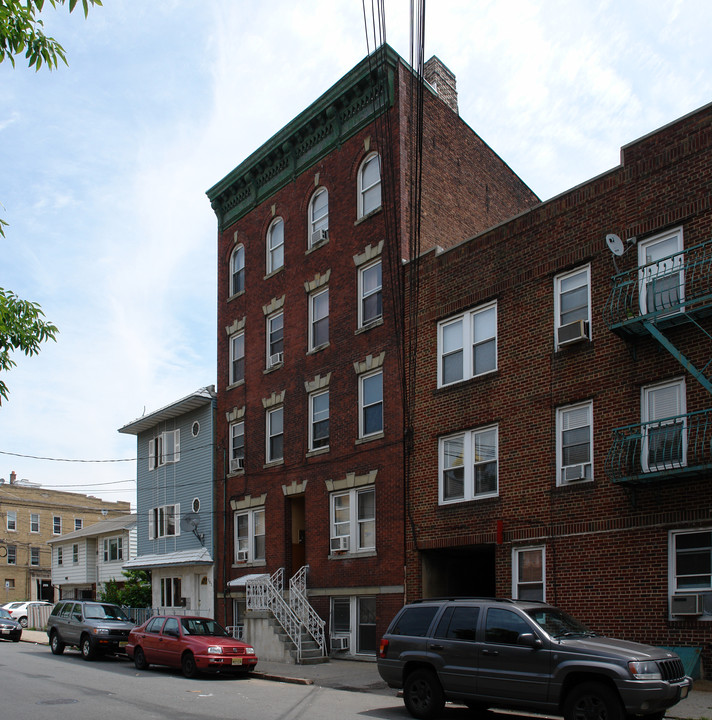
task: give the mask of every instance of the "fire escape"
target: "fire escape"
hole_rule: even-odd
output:
[[[712,337],[702,323],[704,318],[712,315],[712,240],[661,256],[671,245],[660,242],[644,253],[646,262],[613,277],[611,291],[604,312],[604,320],[610,329],[628,342],[635,357],[641,338],[652,338],[666,351],[712,396],[712,357],[707,357],[703,365],[697,355],[694,361],[679,349],[684,332],[685,348],[712,348]],[[606,473],[613,482],[634,486],[662,479],[696,477],[712,470],[712,402],[707,409],[659,417],[659,412],[644,422],[614,429],[605,467]],[[663,240],[681,240],[681,230],[679,239],[673,234]]]

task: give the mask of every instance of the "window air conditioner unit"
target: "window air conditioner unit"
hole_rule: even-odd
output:
[[[349,650],[349,636],[340,636],[336,637],[332,636],[331,639],[331,649],[335,651]]]
[[[583,320],[579,320],[560,326],[557,330],[557,342],[559,347],[588,339],[588,322]]]
[[[703,599],[701,594],[681,594],[679,595],[674,595],[670,597],[670,612],[671,616],[700,616],[703,612]]]
[[[180,606],[187,609],[190,609],[190,602],[189,598],[184,597],[180,597]]]
[[[248,559],[248,551],[246,550],[238,550],[237,553],[237,562],[246,562]]]
[[[590,466],[587,464],[579,464],[562,467],[562,482],[572,482],[587,479],[586,470]]]
[[[239,458],[234,458],[230,460],[230,471],[233,472],[244,470],[244,457],[237,457]]]
[[[269,366],[272,367],[283,362],[283,351],[269,356]]]
[[[349,536],[339,536],[335,537],[332,537],[330,541],[330,548],[332,552],[341,552],[349,550],[349,543],[350,539]]]
[[[319,229],[312,233],[312,245],[322,242],[327,240],[329,236],[328,229]]]

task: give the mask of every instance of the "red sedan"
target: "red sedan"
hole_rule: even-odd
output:
[[[152,664],[181,668],[184,675],[189,678],[195,677],[200,671],[215,672],[229,672],[235,674],[246,674],[255,668],[258,659],[252,646],[231,637],[214,619],[195,616],[162,616],[153,616],[142,625],[131,630],[126,648],[127,655],[134,660],[135,667],[140,670],[146,669]]]

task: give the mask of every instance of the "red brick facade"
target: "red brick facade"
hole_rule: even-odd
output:
[[[351,652],[372,652],[374,642],[405,598],[405,541],[402,379],[402,262],[408,252],[411,99],[411,71],[386,47],[384,63],[375,68],[373,57],[360,65],[208,193],[218,216],[218,377],[216,514],[217,532],[217,617],[227,624],[237,622],[242,591],[229,583],[251,573],[272,573],[284,567],[286,579],[308,564],[308,598],[330,628],[333,598],[354,602]],[[537,199],[490,149],[430,90],[425,95],[425,167],[422,236],[424,246],[451,245],[538,203]],[[375,546],[367,539],[365,549],[334,550],[330,543],[334,535],[333,496],[349,492],[352,509],[360,490],[375,490],[375,522],[364,529],[367,538],[375,523]],[[359,429],[360,379],[379,371],[382,375],[383,430],[363,438]],[[359,327],[359,271],[380,259],[382,266],[382,317],[366,327]],[[373,151],[382,156],[382,206],[360,219],[358,207],[359,171]],[[237,515],[263,511],[265,524],[264,555],[251,549],[240,556],[235,548]],[[310,395],[316,388],[329,391],[329,435],[327,448],[309,448]],[[328,343],[309,350],[309,295],[328,287]],[[310,248],[310,202],[318,187],[328,190],[328,239]],[[266,413],[281,408],[284,417],[283,459],[272,464],[266,457]],[[267,234],[275,217],[284,221],[284,265],[274,272],[266,271]],[[374,77],[387,77],[388,108],[382,115],[367,117],[359,98],[370,94]],[[267,318],[282,312],[284,324],[282,359],[269,369]],[[230,382],[231,339],[244,332],[244,380]],[[244,422],[244,468],[230,464],[232,423]],[[244,291],[231,289],[231,257],[237,245],[245,252]],[[352,516],[351,544],[360,542],[359,531]]]
[[[414,457],[406,502],[407,595],[477,594],[516,595],[514,552],[526,548],[542,549],[543,575],[534,563],[524,579],[544,581],[546,600],[573,613],[597,631],[657,645],[698,647],[709,663],[712,615],[670,616],[669,594],[712,590],[712,548],[703,546],[712,527],[712,465],[708,411],[712,406],[710,392],[681,363],[678,352],[709,377],[712,323],[705,317],[712,301],[712,247],[693,248],[712,239],[712,106],[708,106],[623,148],[621,166],[442,253],[432,251],[421,257]],[[496,308],[496,369],[462,381],[438,385],[439,326],[458,315],[490,304]],[[683,238],[676,266],[685,301],[672,318],[661,311],[658,324],[671,351],[655,338],[640,306],[639,250],[651,240],[672,232]],[[684,415],[685,459],[655,465],[626,471],[640,461],[646,427],[625,430],[627,440],[616,446],[613,430],[639,424],[651,397],[660,398],[656,384],[673,380],[685,382],[677,415]],[[493,437],[470,432],[495,427],[497,434],[497,488],[462,501],[445,502],[438,497],[444,469],[458,465],[455,454],[438,457],[445,438]],[[589,267],[590,339],[555,347],[555,290],[562,275]],[[569,442],[556,417],[566,418],[570,406],[592,409],[592,475],[573,482],[557,483],[557,442]],[[605,241],[612,232],[621,237],[623,255],[613,255]],[[486,449],[474,449],[475,464],[491,457]],[[675,546],[678,531],[690,540]],[[457,482],[450,496],[460,498]]]

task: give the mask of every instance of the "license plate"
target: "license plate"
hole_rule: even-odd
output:
[[[127,641],[120,641],[119,643],[119,647],[126,647],[127,643]]]
[[[242,665],[242,658],[240,657],[236,657],[232,658],[232,665]]]
[[[688,695],[689,690],[689,686],[684,686],[686,687],[681,688],[681,692],[680,699],[685,699]]]
[[[10,630],[8,629],[2,629],[2,631],[1,631],[3,635],[8,635],[10,634]]]

